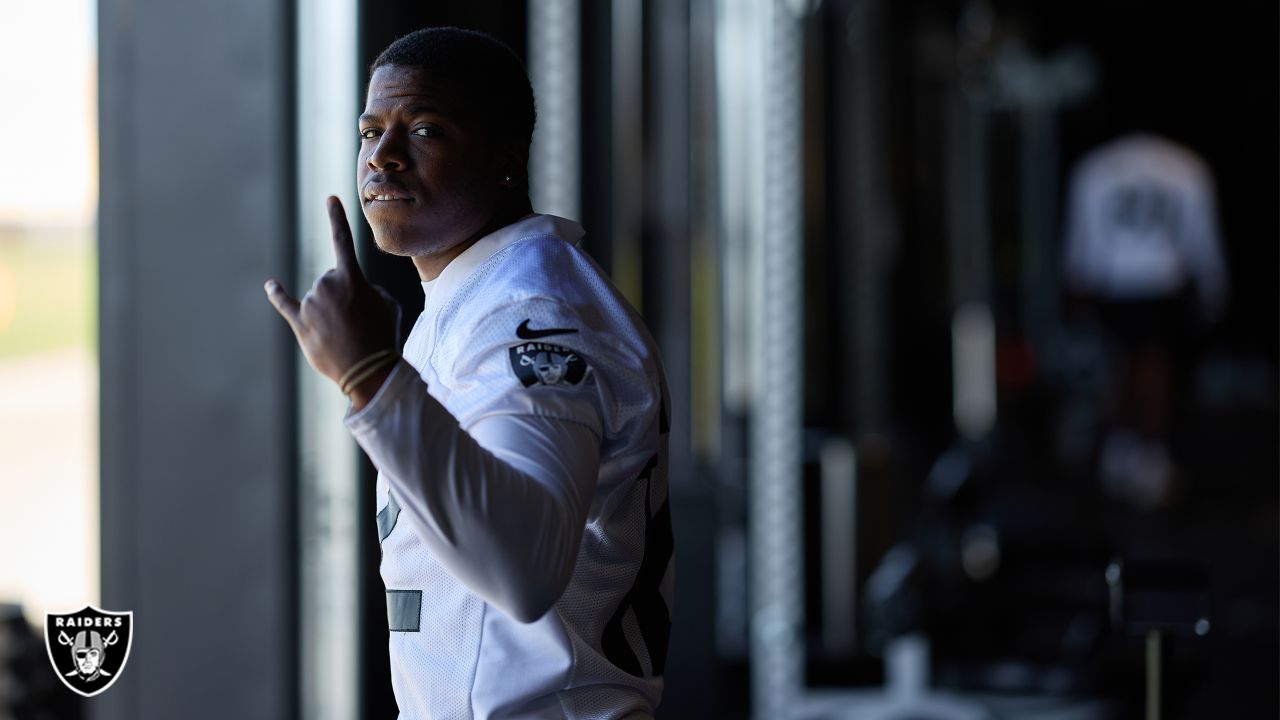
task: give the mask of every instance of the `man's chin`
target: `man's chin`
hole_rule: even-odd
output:
[[[422,252],[421,243],[421,238],[417,238],[411,233],[379,231],[375,228],[373,233],[375,244],[382,252],[397,256],[413,256]]]
[[[409,257],[429,256],[444,252],[454,245],[446,234],[437,230],[421,229],[414,231],[399,228],[393,229],[372,227],[375,245],[383,252],[394,256]]]
[[[410,256],[413,254],[410,248],[394,241],[385,241],[375,238],[375,245],[381,251],[388,254],[396,256]]]

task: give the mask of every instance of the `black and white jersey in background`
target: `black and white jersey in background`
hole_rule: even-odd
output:
[[[1227,275],[1219,240],[1212,173],[1202,159],[1189,149],[1159,136],[1136,134],[1117,139],[1092,150],[1078,162],[1071,176],[1065,256],[1066,282],[1073,291],[1107,302],[1127,302],[1169,299],[1191,284],[1196,288],[1206,318],[1216,318],[1224,308],[1227,292]]]

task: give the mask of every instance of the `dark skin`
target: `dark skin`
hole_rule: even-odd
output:
[[[360,119],[361,145],[357,165],[357,183],[363,211],[379,248],[391,254],[410,257],[423,280],[434,280],[449,262],[486,235],[532,212],[527,194],[518,184],[527,160],[527,144],[497,134],[481,112],[448,86],[421,69],[382,65],[370,79],[365,110]],[[274,279],[264,285],[269,301],[289,324],[306,359],[316,371],[336,382],[357,362],[377,351],[395,348],[399,309],[389,295],[367,281],[358,265],[352,235],[340,200],[329,196],[327,205],[337,266],[321,276],[299,302]],[[348,392],[355,412],[364,407],[383,384],[392,367],[388,365]]]

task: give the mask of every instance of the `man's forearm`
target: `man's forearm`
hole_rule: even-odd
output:
[[[412,530],[421,536],[431,553],[474,592],[524,623],[535,620],[557,599],[572,571],[597,470],[598,438],[584,427],[541,418],[544,425],[522,425],[513,417],[506,427],[488,422],[482,434],[502,457],[487,449],[459,426],[455,418],[430,394],[414,369],[402,361],[395,376],[371,392],[367,413],[350,415],[347,422],[355,437],[388,482]],[[578,449],[578,454],[546,452],[564,446]]]

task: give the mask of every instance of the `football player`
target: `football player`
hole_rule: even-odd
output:
[[[534,213],[527,193],[526,164],[535,115],[532,92],[522,65],[510,49],[487,35],[454,28],[427,28],[394,41],[372,64],[355,171],[361,205],[380,250],[412,259],[420,277],[426,304],[401,352],[396,350],[394,303],[361,274],[343,207],[335,197],[327,202],[337,263],[298,301],[273,279],[264,288],[314,370],[334,380],[352,401],[344,422],[378,469],[376,489],[393,686],[402,718],[650,718],[661,696],[671,611],[673,547],[667,489],[667,390],[656,345],[635,312],[592,259],[576,246],[584,231],[575,221]]]

